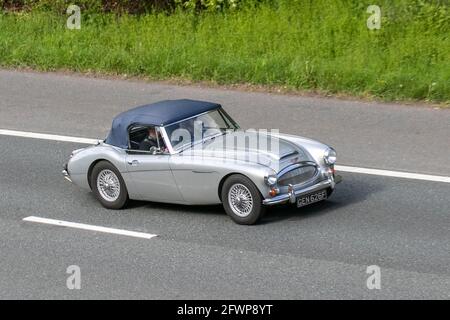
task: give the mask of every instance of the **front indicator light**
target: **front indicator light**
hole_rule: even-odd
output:
[[[278,194],[279,190],[276,188],[271,188],[269,191],[269,195],[272,197],[276,196]]]

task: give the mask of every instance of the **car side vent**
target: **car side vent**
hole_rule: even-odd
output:
[[[293,156],[298,155],[298,151],[294,151],[290,152],[284,155],[279,159],[281,160],[279,161],[284,160]]]

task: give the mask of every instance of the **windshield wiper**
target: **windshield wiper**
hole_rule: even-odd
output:
[[[222,132],[218,134],[211,136],[209,136],[203,139],[203,143],[206,143],[207,141],[214,140],[216,137],[225,135],[226,133],[226,131]]]
[[[190,144],[188,143],[185,144],[180,148],[179,153],[181,153],[186,150],[186,149],[191,148],[195,145],[200,144],[200,143],[205,144],[205,143],[215,139],[217,137],[225,135],[228,132],[226,131],[225,131],[218,134],[206,137],[201,140],[192,142]]]

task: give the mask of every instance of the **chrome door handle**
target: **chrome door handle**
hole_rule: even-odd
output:
[[[139,161],[137,160],[131,160],[133,161],[128,161],[128,164],[131,165],[138,165],[139,163]]]

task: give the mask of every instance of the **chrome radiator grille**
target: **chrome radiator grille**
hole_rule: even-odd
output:
[[[291,170],[279,177],[278,181],[278,185],[283,186],[287,186],[290,184],[295,185],[300,184],[306,182],[314,177],[317,171],[317,168],[313,165],[303,165],[305,166],[298,167]]]

